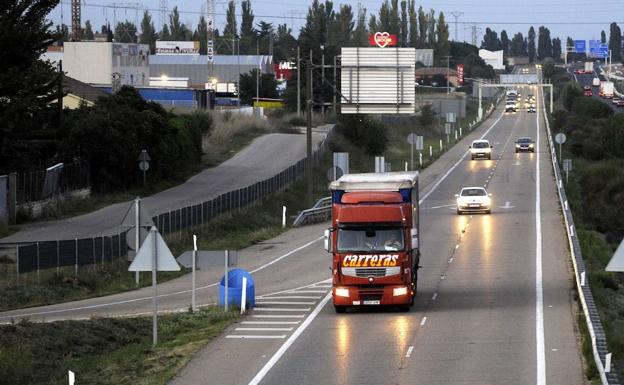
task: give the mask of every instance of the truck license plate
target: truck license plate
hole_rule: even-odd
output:
[[[362,304],[367,305],[380,305],[380,301],[378,300],[366,300],[362,302],[364,303]]]

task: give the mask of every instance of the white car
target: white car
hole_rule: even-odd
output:
[[[487,214],[491,214],[491,194],[488,194],[485,188],[481,187],[463,187],[459,194],[455,194],[457,202],[457,214],[460,215],[466,212],[483,212]]]
[[[471,159],[473,160],[477,158],[483,158],[491,160],[492,147],[488,140],[476,140],[471,143],[470,150]]]

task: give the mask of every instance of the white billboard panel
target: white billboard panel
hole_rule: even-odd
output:
[[[199,41],[156,41],[155,54],[158,55],[199,55]]]
[[[341,99],[341,113],[414,113],[415,109],[415,48],[343,47],[341,51],[341,94],[349,100]]]
[[[538,84],[538,78],[537,74],[500,74],[500,84]]]

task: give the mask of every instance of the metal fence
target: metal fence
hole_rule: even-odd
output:
[[[21,204],[46,199],[52,195],[88,187],[90,183],[89,165],[83,161],[74,162],[63,164],[59,167],[54,166],[44,170],[39,170],[21,173],[17,173],[16,184],[16,196],[17,204]]]
[[[272,177],[242,188],[224,193],[213,199],[156,215],[152,219],[161,234],[172,234],[193,226],[201,225],[222,214],[258,204],[264,199],[274,193],[282,191],[305,174],[307,165],[307,157]],[[320,148],[313,153],[313,163],[318,164],[322,155],[326,148],[326,141],[324,141]]]
[[[0,244],[0,257],[3,252],[15,255],[16,266],[15,270],[18,281],[20,274],[67,266],[75,266],[77,275],[79,266],[103,264],[124,258],[128,255],[128,248],[126,240],[126,231],[114,235],[80,239],[46,241],[12,244]],[[276,192],[282,191],[306,173],[307,157],[272,177],[242,188],[224,193],[213,199],[156,215],[152,219],[162,235],[180,233],[185,229],[203,224],[220,215],[225,213],[259,204],[264,199]],[[313,153],[313,164],[318,164],[322,155],[326,148],[326,141]]]

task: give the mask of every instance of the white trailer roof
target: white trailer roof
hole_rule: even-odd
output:
[[[346,174],[337,180],[330,183],[329,188],[331,190],[358,191],[397,191],[403,188],[411,188],[416,185],[418,178],[418,171],[412,172],[398,172],[374,173]]]

